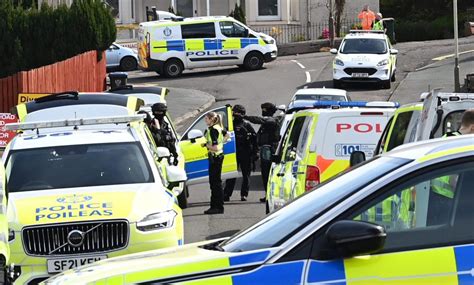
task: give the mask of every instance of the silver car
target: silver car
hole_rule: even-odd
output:
[[[119,67],[123,71],[129,71],[137,69],[138,59],[137,52],[134,50],[120,45],[116,43],[113,43],[106,52],[106,62],[107,68],[112,68]]]

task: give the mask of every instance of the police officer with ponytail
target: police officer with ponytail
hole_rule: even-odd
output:
[[[205,133],[206,143],[202,145],[208,149],[209,171],[209,180],[211,191],[211,195],[210,208],[203,213],[205,214],[224,214],[224,196],[221,177],[222,167],[224,158],[223,147],[224,142],[227,140],[228,136],[227,132],[223,128],[221,116],[214,112],[210,112],[205,115],[205,122],[208,127]]]

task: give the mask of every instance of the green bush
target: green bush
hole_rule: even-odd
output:
[[[404,19],[397,20],[395,26],[396,37],[398,42],[417,41],[453,38],[453,22],[452,18],[448,17],[441,17],[431,21],[420,20],[416,21],[412,21]]]
[[[236,3],[234,8],[229,15],[230,16],[244,24],[246,24],[246,18],[244,10],[241,5],[239,5]]]
[[[0,1],[0,27],[0,36],[2,40],[0,44],[0,67],[0,78],[14,74],[18,72],[32,69],[57,62],[91,50],[105,51],[116,38],[115,22],[109,11],[100,0],[75,0],[70,8],[64,5],[54,9],[44,4],[39,11],[34,8],[25,10],[21,5],[15,6],[8,1]],[[99,53],[99,59],[103,53]]]

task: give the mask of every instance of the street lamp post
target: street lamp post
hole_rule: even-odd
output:
[[[453,0],[453,4],[454,22],[454,29],[455,49],[455,56],[454,77],[454,82],[455,92],[459,92],[460,91],[459,70],[459,55],[458,34],[458,19],[457,4],[457,0]]]
[[[210,16],[210,0],[207,0],[207,4],[206,2],[207,8],[206,6],[207,10],[207,16]]]
[[[333,48],[334,46],[334,26],[333,9],[333,5],[332,1],[334,0],[329,0],[329,33],[330,47]]]

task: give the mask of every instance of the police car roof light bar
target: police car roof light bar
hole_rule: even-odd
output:
[[[18,123],[6,124],[5,127],[6,129],[11,131],[24,130],[30,130],[47,128],[51,128],[72,126],[74,127],[88,125],[111,124],[120,124],[141,121],[145,118],[145,115],[138,115],[122,116],[100,117],[81,119],[70,119],[50,121],[44,121],[32,122]]]
[[[312,105],[316,108],[331,108],[352,107],[375,108],[397,108],[401,105],[397,102],[375,101],[368,102],[364,101],[349,101],[351,102],[343,101],[315,101],[314,105]]]

